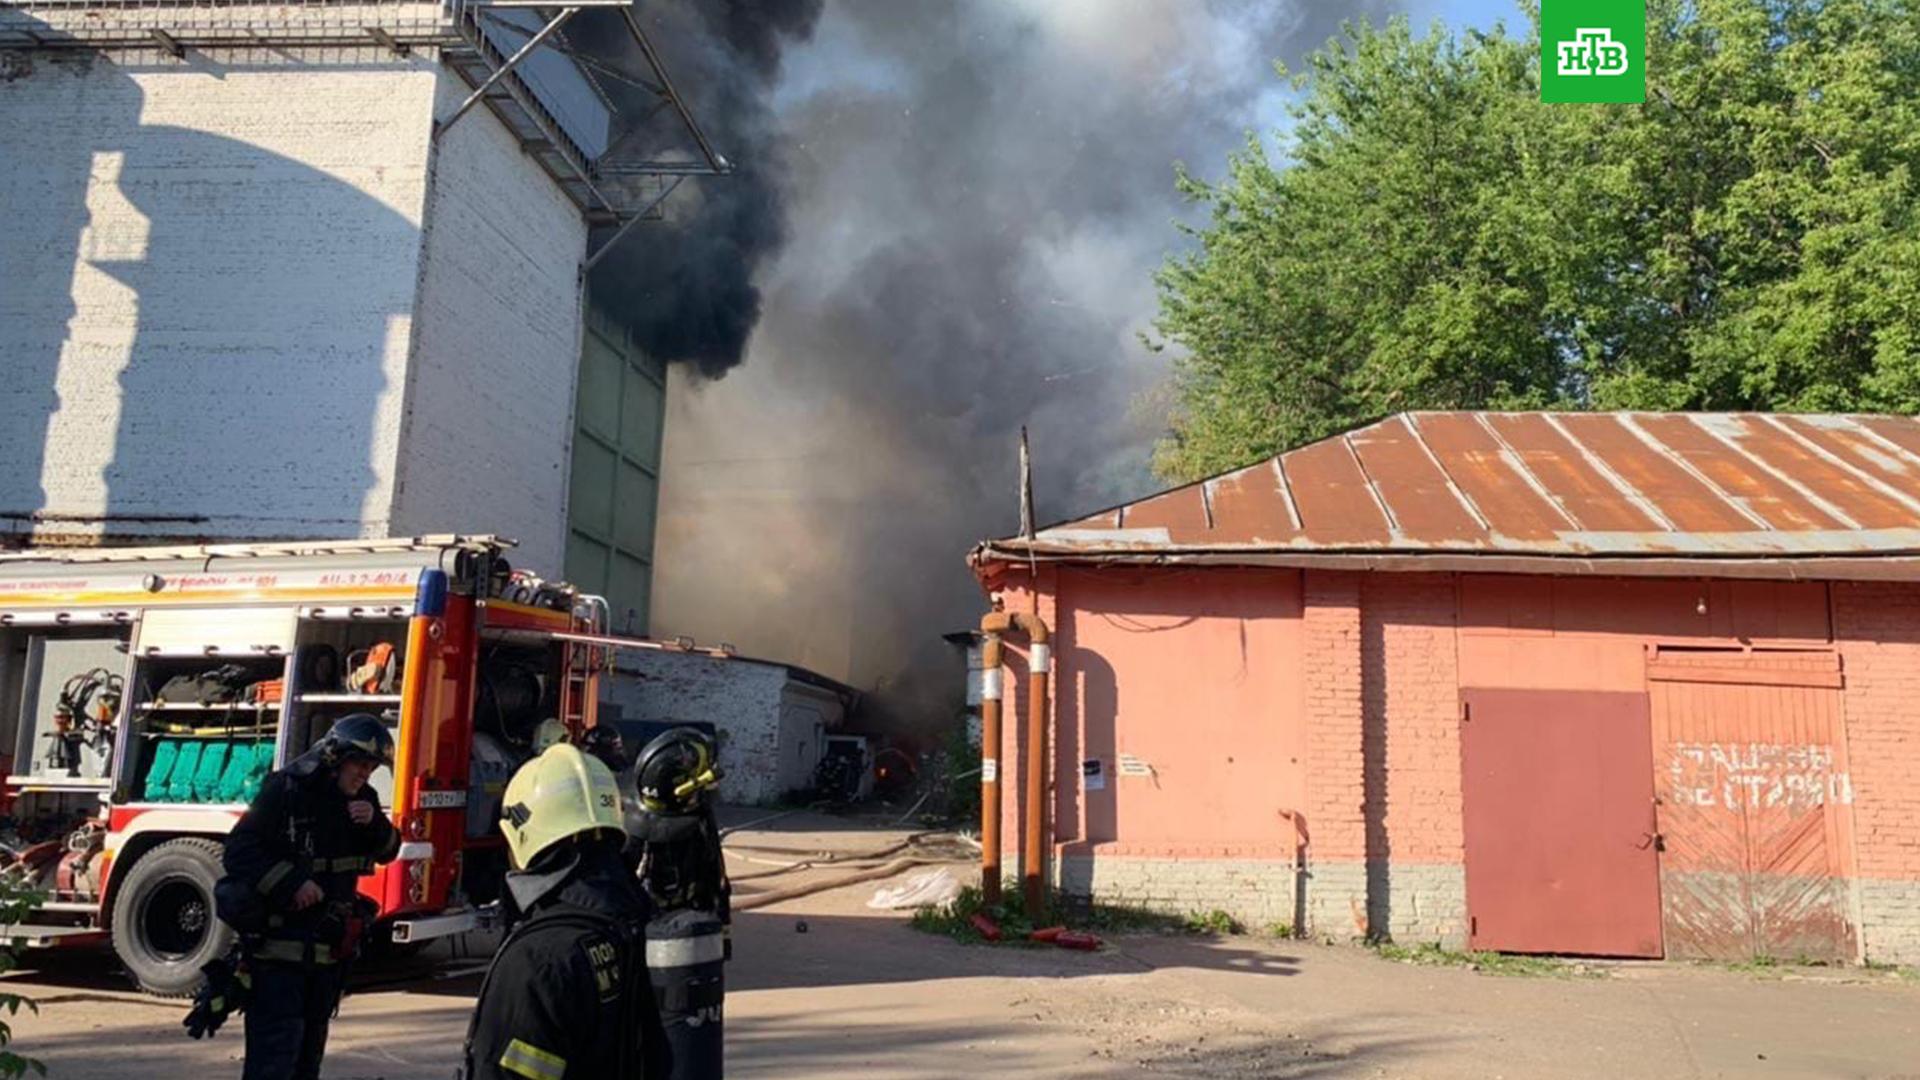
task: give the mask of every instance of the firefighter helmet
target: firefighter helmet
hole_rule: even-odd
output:
[[[618,775],[625,771],[627,765],[623,738],[617,727],[610,723],[603,722],[584,730],[578,742],[584,751],[600,760]]]
[[[601,830],[623,833],[623,818],[617,782],[605,765],[568,743],[559,743],[523,765],[510,780],[502,798],[501,829],[507,841],[514,866],[525,870],[540,854],[564,839]]]
[[[534,731],[531,741],[532,750],[535,755],[541,754],[554,745],[568,741],[568,731],[564,724],[556,718],[549,718],[541,721]]]
[[[329,768],[338,766],[342,761],[355,758],[364,760],[375,766],[384,765],[391,767],[394,762],[394,740],[385,723],[378,717],[369,713],[352,713],[337,720],[315,746],[321,763]]]
[[[635,768],[640,799],[645,809],[658,813],[683,813],[697,806],[706,790],[717,784],[721,772],[715,767],[716,752],[712,739],[698,729],[681,726],[657,736],[642,749]]]

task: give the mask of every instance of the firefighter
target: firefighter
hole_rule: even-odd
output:
[[[651,975],[674,1068],[671,1080],[709,1080],[722,1074],[724,1065],[724,964],[731,957],[730,890],[719,830],[709,795],[720,779],[714,741],[698,729],[682,726],[659,735],[641,749],[633,773],[641,811],[629,816],[630,845],[639,847],[638,872],[642,886],[660,914],[648,927],[649,950],[659,950]]]
[[[503,795],[501,824],[513,867],[506,880],[514,906],[525,915],[498,950],[481,988],[463,1051],[465,1080],[559,1080],[577,1077],[664,1080],[670,1064],[646,965],[645,926],[651,912],[645,895],[621,860],[622,808],[615,778],[605,766],[573,745],[561,742],[519,768]]]
[[[266,778],[255,801],[227,837],[223,861],[226,875],[215,894],[221,917],[241,931],[241,950],[252,983],[246,1013],[244,1080],[317,1079],[330,1023],[344,987],[344,965],[351,960],[373,905],[358,895],[358,878],[397,856],[401,838],[366,781],[375,769],[393,762],[393,741],[385,725],[376,715],[357,713],[341,718],[308,752]]]
[[[650,898],[661,911],[697,910],[730,924],[730,891],[717,821],[708,795],[720,778],[715,744],[702,730],[681,726],[657,736],[642,749],[633,768],[641,809],[628,826],[642,847],[640,875]]]

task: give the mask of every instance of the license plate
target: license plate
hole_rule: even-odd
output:
[[[422,810],[460,808],[467,804],[467,792],[463,790],[427,790],[418,793],[417,805]]]

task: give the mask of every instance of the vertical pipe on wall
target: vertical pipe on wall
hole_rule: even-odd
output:
[[[1030,917],[1038,917],[1044,905],[1044,865],[1050,842],[1046,780],[1051,767],[1048,752],[1048,706],[1050,646],[1046,624],[1036,616],[1016,616],[1016,622],[1026,622],[1030,640],[1028,689],[1029,699],[1026,802],[1027,814],[1022,866],[1025,910]]]
[[[987,640],[983,648],[983,762],[983,875],[990,859],[993,872],[999,871],[999,830],[997,762],[989,769],[987,753],[998,753],[1002,712],[1000,635],[1010,629],[1025,631],[1030,642],[1029,661],[1026,762],[1027,778],[1023,800],[1026,816],[1021,855],[1024,901],[1027,913],[1037,916],[1044,902],[1044,866],[1050,841],[1047,825],[1047,778],[1050,767],[1048,753],[1050,644],[1048,626],[1036,615],[995,610],[982,618],[981,629]],[[998,879],[983,882],[983,896],[998,898]],[[986,778],[991,772],[996,778],[990,786]]]
[[[1002,649],[998,630],[988,626],[995,616],[990,614],[983,622],[981,709],[981,889],[983,903],[990,906],[999,903],[1002,872],[1001,862],[1000,813],[1001,804],[998,768],[1002,737]]]

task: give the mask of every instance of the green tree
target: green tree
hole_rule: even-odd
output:
[[[1392,411],[1411,408],[1554,407],[1916,411],[1920,403],[1920,12],[1910,0],[1652,0],[1649,18],[1649,95],[1645,105],[1544,105],[1537,100],[1538,25],[1525,41],[1494,32],[1412,34],[1405,21],[1352,25],[1308,61],[1278,161],[1253,138],[1214,185],[1182,173],[1180,187],[1212,210],[1191,252],[1171,259],[1160,272],[1159,342],[1174,345],[1177,405],[1155,465],[1170,480],[1208,475]]]

